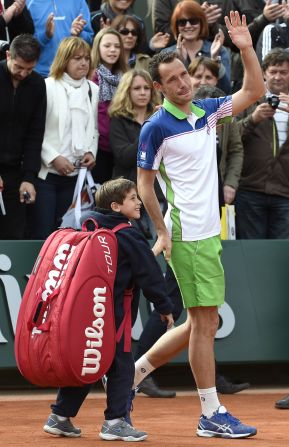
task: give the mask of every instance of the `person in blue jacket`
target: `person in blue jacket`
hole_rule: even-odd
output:
[[[135,288],[131,304],[131,321],[133,326],[137,315],[139,300],[139,288],[141,288],[146,298],[153,303],[162,320],[167,322],[168,329],[173,325],[172,304],[167,295],[165,283],[161,269],[147,241],[138,228],[132,226],[118,231],[116,235],[118,242],[118,259],[114,291],[114,311],[116,330],[119,328],[124,318],[124,294],[127,289]],[[139,431],[130,425],[131,420],[127,418],[128,409],[135,372],[133,356],[131,350],[125,349],[126,341],[126,331],[117,345],[113,362],[107,373],[107,407],[105,411],[105,420],[99,434],[100,438],[106,440],[141,441],[147,438],[147,433]],[[119,178],[104,183],[96,193],[96,205],[100,208],[87,214],[86,217],[92,217],[100,227],[111,229],[120,224],[130,223],[130,219],[139,219],[141,205],[134,182],[123,178]],[[59,388],[56,403],[51,405],[52,413],[44,426],[44,431],[51,434],[70,437],[77,437],[81,436],[81,430],[71,423],[70,417],[75,417],[90,390],[91,384],[83,387],[73,387]]]
[[[93,33],[90,22],[90,12],[86,0],[30,0],[27,5],[33,20],[35,29],[35,36],[39,41],[41,45],[41,53],[40,58],[36,67],[36,71],[44,77],[48,76],[51,64],[53,60],[60,42],[63,38],[71,36],[78,36],[82,38],[90,44],[92,43]]]

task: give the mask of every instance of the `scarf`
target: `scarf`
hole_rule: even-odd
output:
[[[106,68],[102,63],[97,69],[97,74],[99,85],[99,101],[110,101],[114,95],[114,94],[119,83],[122,75],[121,73],[112,74],[110,70]]]
[[[89,96],[88,92],[89,92],[88,82],[86,78],[82,78],[81,80],[74,80],[66,73],[64,73],[60,82],[66,90],[68,99],[68,105],[71,115],[72,146],[72,154],[78,158],[82,157],[87,150],[90,142],[93,137],[94,127]]]

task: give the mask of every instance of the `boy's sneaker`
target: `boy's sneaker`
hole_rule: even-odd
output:
[[[78,428],[74,427],[69,418],[63,421],[59,420],[60,419],[56,416],[58,415],[52,413],[48,418],[48,419],[46,423],[43,428],[45,432],[56,435],[70,437],[80,437],[81,435],[81,430]]]
[[[202,415],[200,418],[198,427],[196,432],[198,436],[205,437],[237,438],[242,438],[254,436],[257,432],[256,428],[242,424],[241,422],[226,411],[225,407],[220,406],[210,419]]]
[[[126,422],[132,426],[132,422],[130,416],[130,414],[133,410],[133,406],[132,402],[134,399],[138,391],[138,387],[134,388],[136,389],[131,390],[127,403],[127,412],[124,418]],[[102,383],[105,393],[107,393],[107,377],[105,374],[101,379]]]
[[[138,392],[138,388],[136,388],[131,390],[130,395],[127,402],[127,412],[124,418],[125,421],[132,426],[133,426],[131,419],[130,414],[133,410],[133,405],[132,401],[133,401],[135,397],[137,392]]]
[[[148,437],[146,432],[139,431],[133,427],[129,424],[123,418],[115,424],[110,426],[105,420],[104,422],[101,431],[99,434],[100,438],[104,440],[114,441],[115,440],[120,440],[133,442],[134,441],[136,442],[145,440]]]

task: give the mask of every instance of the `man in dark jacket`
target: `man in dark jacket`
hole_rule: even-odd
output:
[[[9,48],[9,44],[17,35],[25,33],[34,34],[34,26],[33,21],[24,1],[26,0],[18,0],[17,2],[13,0],[4,0],[0,1],[0,60],[4,60],[6,57],[5,51]]]
[[[41,76],[32,71],[40,55],[40,46],[38,42],[32,35],[26,34],[18,36],[14,39],[7,54],[7,60],[0,62],[0,133],[1,137],[0,156],[0,174],[3,184],[3,198],[6,214],[0,211],[0,239],[23,239],[25,228],[25,203],[34,203],[36,194],[34,182],[40,168],[41,160],[41,150],[45,126],[46,106],[46,92],[45,83]]]
[[[239,122],[244,150],[244,163],[238,192],[236,198],[236,214],[237,236],[242,239],[289,239],[289,135],[288,131],[289,121],[289,53],[281,49],[275,49],[267,54],[262,65],[267,92],[265,97],[252,106],[243,113]]]

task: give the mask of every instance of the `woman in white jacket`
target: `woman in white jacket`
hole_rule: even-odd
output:
[[[36,187],[37,191],[37,196],[35,204],[31,210],[30,235],[31,239],[45,239],[60,225],[62,217],[71,204],[79,167],[86,167],[90,170],[94,166],[98,143],[97,114],[98,106],[98,86],[87,79],[91,64],[90,47],[85,41],[78,37],[68,37],[61,42],[51,67],[50,74],[46,80],[47,98],[47,104],[46,125],[41,155],[42,163]]]

